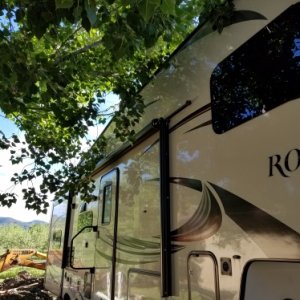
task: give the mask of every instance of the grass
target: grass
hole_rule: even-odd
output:
[[[11,278],[15,278],[18,274],[19,272],[24,271],[28,272],[32,277],[43,277],[46,271],[37,269],[26,267],[19,267],[17,266],[5,271],[0,273],[0,281],[2,281],[5,279]]]

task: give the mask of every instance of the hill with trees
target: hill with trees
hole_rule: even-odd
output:
[[[47,224],[46,222],[38,220],[35,220],[27,222],[23,222],[19,220],[13,219],[15,218],[4,217],[0,217],[0,226],[6,225],[10,225],[14,224],[25,228],[28,228],[34,225],[39,224]]]

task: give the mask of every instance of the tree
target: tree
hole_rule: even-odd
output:
[[[91,189],[87,184],[90,171],[105,152],[106,139],[86,142],[94,146],[85,154],[82,150],[82,144],[87,135],[89,127],[106,122],[108,115],[101,109],[106,97],[110,92],[119,95],[121,100],[118,111],[114,117],[116,124],[115,137],[123,139],[132,139],[134,132],[130,129],[138,121],[144,110],[144,104],[138,92],[173,50],[198,23],[198,16],[202,10],[205,17],[214,18],[213,23],[220,30],[225,19],[230,17],[233,8],[232,1],[217,0],[44,0],[1,0],[0,8],[0,107],[6,117],[14,121],[19,128],[25,132],[25,141],[21,141],[17,136],[7,137],[0,131],[0,149],[10,149],[12,164],[24,163],[28,158],[33,163],[29,166],[25,167],[21,173],[13,176],[12,181],[15,185],[25,181],[30,182],[39,177],[43,180],[38,188],[33,183],[23,190],[23,197],[26,202],[26,207],[44,213],[48,207],[47,194],[57,192],[62,194],[69,190],[82,191],[88,195]],[[0,198],[1,205],[10,206],[17,201],[15,193],[1,193]],[[85,163],[75,165],[71,160],[75,158]]]
[[[48,252],[48,246],[49,224],[35,224],[28,228],[22,227],[16,224],[9,224],[7,225],[0,225],[0,235],[1,243],[0,254],[4,254],[7,249],[35,249],[41,252]]]

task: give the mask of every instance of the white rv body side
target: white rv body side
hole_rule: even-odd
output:
[[[279,1],[237,0],[235,22],[225,27],[221,33],[207,31],[204,24],[172,57],[167,68],[161,70],[141,92],[148,106],[137,130],[141,130],[154,119],[165,118],[168,126],[167,139],[160,130],[149,132],[134,145],[115,153],[104,163],[100,163],[93,176],[97,185],[98,207],[94,208],[89,230],[78,234],[78,225],[70,224],[72,233],[69,239],[73,260],[64,270],[64,285],[62,296],[66,299],[219,299],[223,300],[242,299],[249,300],[300,299],[299,281],[300,273],[300,229],[299,212],[300,146],[297,136],[300,121],[298,113],[300,106],[300,49],[300,2],[293,0]],[[82,219],[82,213],[90,210],[79,211],[79,205],[74,205],[73,214]],[[164,215],[170,217],[170,230],[165,232],[167,219]],[[168,142],[168,157],[164,152],[166,138]],[[169,200],[169,210],[163,210]],[[167,174],[162,166],[169,167]]]

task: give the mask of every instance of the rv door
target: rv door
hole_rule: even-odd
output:
[[[66,223],[68,222],[68,209],[70,198],[66,197],[67,198],[56,200],[53,206],[50,228],[49,237],[49,246],[48,251],[47,264],[45,276],[45,285],[46,289],[56,295],[60,295],[61,291],[63,271],[62,267],[65,253],[64,252],[64,248],[65,240],[68,239],[66,227]]]
[[[98,234],[95,247],[95,275],[94,294],[93,299],[114,299],[115,277],[116,249],[117,227],[118,201],[119,170],[116,168],[101,177],[100,186],[100,201],[98,219]]]

